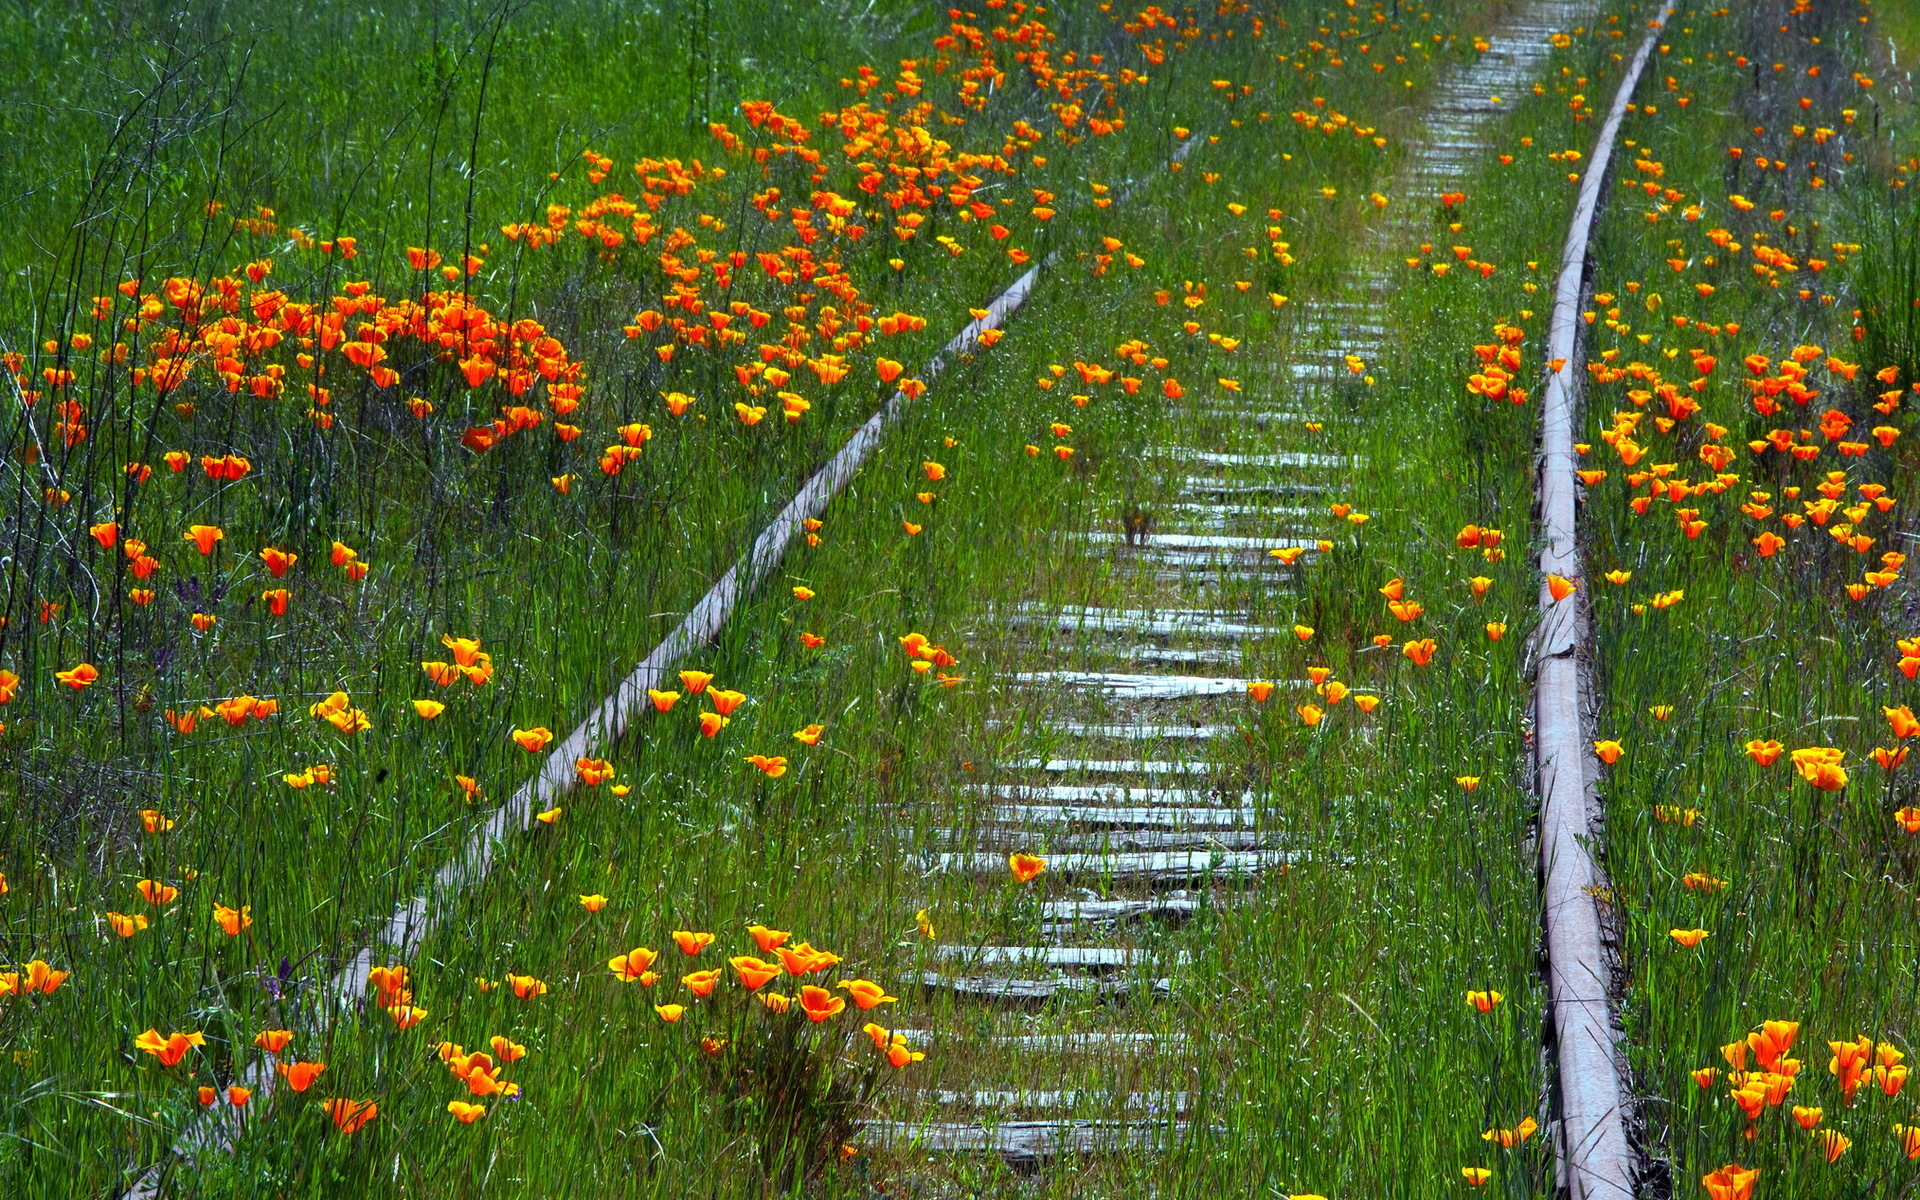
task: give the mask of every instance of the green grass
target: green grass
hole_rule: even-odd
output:
[[[189,1083],[228,1078],[261,1027],[296,1028],[300,1054],[329,1064],[313,1095],[378,1098],[381,1118],[348,1139],[307,1099],[283,1093],[234,1148],[175,1173],[178,1194],[468,1194],[494,1187],[566,1195],[762,1194],[757,1151],[702,1080],[703,1009],[663,1026],[648,1002],[684,998],[673,969],[651,994],[609,978],[606,958],[679,929],[712,929],[732,954],[757,920],[846,954],[846,972],[892,982],[929,962],[913,913],[928,907],[946,943],[1030,938],[1037,886],[925,877],[912,863],[936,825],[966,824],[976,800],[960,786],[1005,756],[1048,753],[1045,726],[1085,700],[1050,701],[1006,684],[1044,650],[1099,666],[1115,648],[1014,642],[994,617],[1009,602],[1210,604],[1060,547],[1057,530],[1114,530],[1127,508],[1164,509],[1178,475],[1150,447],[1335,451],[1365,457],[1334,494],[1374,519],[1319,523],[1337,549],[1287,586],[1225,591],[1266,622],[1318,633],[1248,646],[1247,674],[1291,682],[1315,664],[1386,698],[1370,718],[1344,704],[1315,732],[1293,716],[1301,691],[1197,709],[1244,728],[1215,754],[1307,861],[1257,886],[1215,880],[1212,906],[1180,931],[1139,930],[1138,945],[1190,954],[1170,1002],[1051,1007],[1034,1021],[900,988],[882,1023],[952,1031],[1127,1029],[1192,1038],[1165,1074],[1097,1054],[1032,1060],[946,1040],[888,1089],[884,1110],[914,1120],[917,1086],[1077,1086],[1103,1098],[1171,1078],[1195,1098],[1172,1152],[1064,1164],[1021,1186],[1000,1165],[869,1148],[819,1185],[849,1196],[873,1186],[1065,1195],[1219,1191],[1426,1196],[1485,1164],[1506,1196],[1548,1190],[1547,1139],[1499,1153],[1480,1134],[1540,1110],[1537,924],[1522,754],[1521,659],[1533,587],[1524,549],[1534,409],[1471,398],[1461,386],[1496,317],[1521,323],[1536,376],[1548,274],[1574,188],[1546,151],[1588,144],[1562,93],[1604,89],[1613,39],[1585,35],[1554,60],[1568,75],[1514,106],[1511,167],[1485,163],[1382,313],[1393,335],[1385,359],[1323,395],[1324,431],[1241,427],[1159,399],[1157,370],[1135,398],[1101,387],[1084,410],[1034,379],[1140,337],[1198,400],[1232,377],[1279,408],[1294,399],[1285,356],[1327,344],[1297,313],[1311,300],[1349,298],[1403,141],[1389,113],[1433,78],[1426,55],[1380,73],[1276,65],[1270,53],[1328,39],[1305,9],[1275,9],[1264,41],[1203,37],[1127,98],[1127,130],[1049,148],[1006,186],[1024,215],[1029,185],[1061,197],[1047,236],[1022,214],[1010,243],[1067,254],[1001,344],[949,369],[830,511],[819,549],[800,549],[697,663],[752,698],[717,739],[700,738],[685,700],[610,752],[630,793],[576,792],[557,823],[516,841],[413,961],[423,1026],[400,1032],[376,1009],[335,1021],[317,1010],[320,982],[457,847],[476,820],[450,776],[473,774],[497,800],[530,769],[508,726],[567,728],[676,620],[798,482],[881,397],[865,360],[796,427],[732,424],[729,362],[683,351],[663,370],[619,331],[663,290],[655,250],[494,252],[480,292],[499,311],[537,316],[590,368],[581,442],[550,442],[546,424],[474,460],[451,443],[485,411],[443,362],[410,364],[405,390],[437,405],[426,433],[392,401],[339,387],[337,428],[316,433],[293,402],[237,405],[211,393],[186,423],[108,371],[88,381],[99,427],[67,466],[96,488],[57,510],[11,501],[8,536],[48,566],[16,570],[6,648],[27,681],[9,709],[8,945],[77,972],[63,993],[8,1008],[0,1079],[19,1140],[0,1153],[24,1194],[100,1193],[161,1154],[197,1107]],[[474,194],[487,229],[590,197],[574,141],[615,158],[693,152],[667,81],[582,53],[632,89],[594,96],[641,132],[592,126],[560,98],[495,133],[506,168]],[[991,240],[943,215],[902,248],[880,219],[844,256],[868,300],[928,317],[926,334],[880,351],[913,365],[1013,272]],[[121,519],[203,592],[160,599],[83,621],[108,554],[85,548],[123,460],[175,447],[251,457],[255,480],[223,489],[160,469]],[[358,229],[377,295],[403,295],[402,246],[463,244],[379,207],[357,208],[307,177],[276,218],[325,233]],[[443,1106],[462,1092],[430,1051],[443,1038],[477,1049],[499,1033],[533,1048],[506,1076],[527,1089],[474,1127],[453,1125]],[[483,636],[501,671],[430,724],[411,714],[442,632]],[[282,714],[243,733],[173,734],[158,711],[249,690],[282,698]],[[839,73],[923,53],[934,30],[915,13],[817,50]],[[532,10],[512,72],[593,93],[596,75],[559,67],[568,10]],[[300,549],[294,618],[276,623],[240,603],[266,585],[247,554],[279,541]],[[719,156],[730,176],[662,209],[688,227],[701,210],[748,230],[753,166]],[[133,909],[136,878],[180,881],[181,907],[129,942],[101,936],[94,912]],[[969,682],[949,691],[909,673],[896,639],[913,629],[949,646]],[[315,253],[276,248],[275,275],[320,298],[357,273]],[[1040,99],[1012,87],[955,139],[991,151],[1014,116],[1043,120]],[[145,1027],[205,1029],[210,1045],[170,1072],[130,1049]],[[378,155],[367,194],[422,195],[417,142]],[[304,708],[337,687],[368,708],[374,731],[343,740]],[[616,482],[599,477],[592,455],[634,418],[657,436]],[[1072,12],[1053,51],[1121,53],[1107,18]],[[275,124],[271,146],[352,144],[346,85],[314,137]],[[1286,118],[1318,97],[1390,141],[1310,131]],[[1215,136],[1177,176],[1157,168],[1175,123]],[[212,901],[253,904],[255,930],[229,942],[203,919]],[[755,72],[738,89],[808,118],[838,91],[793,99]],[[1429,612],[1403,631],[1374,589],[1396,576]],[[1128,206],[1093,210],[1083,182],[1150,181]],[[1468,522],[1506,531],[1504,563],[1453,544]],[[1427,38],[1485,27],[1479,11],[1402,20]],[[212,515],[229,539],[206,564],[176,539]],[[76,699],[48,678],[85,655],[107,678]],[[322,563],[336,537],[375,564],[356,586]],[[1071,463],[1026,454],[1056,418],[1073,424]],[[226,587],[215,638],[188,636],[186,609]],[[531,1003],[474,984],[512,972],[549,983]],[[1469,241],[1493,276],[1426,269]],[[339,784],[292,791],[280,774],[325,760]],[[767,37],[741,9],[714,36],[735,49]],[[1099,234],[1147,259],[1093,274]],[[788,755],[794,769],[769,781],[739,761],[749,752]],[[1435,636],[1441,654],[1419,670],[1396,647],[1407,636]],[[137,833],[142,807],[183,818],[166,839]],[[775,315],[789,298],[759,279],[738,293]],[[1461,1003],[1467,987],[1507,994],[1490,1020]],[[656,391],[698,395],[697,415],[666,417]],[[1300,263],[1281,268],[1263,248],[1277,222]],[[201,268],[255,258],[265,243],[206,252]],[[773,177],[798,205],[810,182],[787,161]],[[1243,342],[1232,353],[1181,329],[1187,319]],[[808,751],[789,732],[816,720],[829,732]],[[1208,283],[1206,305],[1180,306],[1187,280]],[[70,606],[48,626],[33,620],[42,598]],[[583,480],[565,497],[546,482],[571,468]],[[1213,79],[1255,86],[1230,106]],[[941,231],[969,247],[953,259],[931,241]],[[268,196],[221,190],[235,212]],[[1465,580],[1495,578],[1478,604]]]

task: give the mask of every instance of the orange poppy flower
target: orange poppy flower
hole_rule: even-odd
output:
[[[696,956],[716,939],[712,933],[681,930],[673,932],[672,936],[683,955]]]
[[[542,981],[529,975],[508,974],[506,980],[517,999],[525,1001],[547,994],[548,986]]]
[[[92,665],[84,662],[66,670],[58,670],[54,672],[57,681],[79,692],[97,681],[100,672]]]
[[[197,1031],[189,1033],[175,1032],[163,1036],[155,1029],[150,1029],[136,1036],[135,1048],[153,1056],[165,1067],[171,1068],[182,1060],[190,1048],[206,1045],[203,1034]]]
[[[657,952],[643,947],[637,947],[624,954],[617,955],[608,960],[608,966],[613,974],[624,982],[642,981],[657,958]]]
[[[755,991],[783,973],[785,969],[778,964],[766,962],[751,956],[738,956],[729,959],[729,964],[736,972],[743,987],[750,991]]]
[[[719,968],[705,971],[691,973],[682,977],[681,981],[695,996],[704,997],[711,995],[721,976]]]
[[[201,556],[211,555],[216,545],[224,536],[222,529],[218,526],[199,524],[194,524],[183,536],[183,540],[193,542]]]
[[[276,1065],[276,1070],[287,1082],[289,1087],[296,1092],[305,1092],[326,1068],[325,1063],[296,1061],[292,1063],[281,1063]]]
[[[827,989],[811,985],[801,987],[800,1001],[803,1010],[811,1022],[818,1023],[837,1015],[846,1008],[846,1000],[831,995]]]
[[[763,953],[771,953],[792,937],[791,932],[775,930],[762,925],[748,926],[747,931]]]
[[[349,1136],[357,1132],[378,1115],[378,1105],[374,1102],[335,1098],[325,1102],[323,1107],[340,1131]]]
[[[864,979],[841,980],[836,986],[848,990],[857,1008],[863,1011],[871,1009],[882,1003],[896,1002],[898,998],[887,994],[881,985]]]
[[[546,748],[552,741],[554,736],[551,730],[537,726],[530,729],[513,728],[510,735],[513,741],[529,753],[537,753]]]
[[[1016,853],[1009,856],[1009,867],[1016,880],[1022,884],[1030,882],[1046,869],[1046,861],[1043,857],[1021,853]]]

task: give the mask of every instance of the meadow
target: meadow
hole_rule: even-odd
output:
[[[1902,574],[1919,336],[1907,86],[1870,6],[1676,10],[1631,112],[1593,251],[1583,361],[1542,361],[1555,265],[1600,105],[1655,10],[1644,4],[1030,5],[549,4],[366,11],[315,4],[10,13],[0,163],[15,186],[0,336],[8,376],[0,722],[0,1178],[19,1196],[621,1195],[1547,1195],[1565,1181],[1542,964],[1530,707],[1537,398],[1552,371],[1584,379],[1584,547],[1607,871],[1634,1136],[1647,1195],[1851,1195],[1907,1187],[1920,1138],[1899,1096],[1914,964],[1904,937],[1920,816],[1904,756],[1920,649]],[[748,551],[799,488],[883,408],[878,446],[711,638],[656,679],[630,730],[556,759],[555,749]],[[1444,141],[1451,81],[1510,77],[1506,36],[1538,48],[1457,147]],[[1033,267],[1032,297],[1001,326],[933,357]]]

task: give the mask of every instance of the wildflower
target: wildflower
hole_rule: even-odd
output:
[[[887,995],[883,987],[868,980],[858,979],[849,981],[844,980],[835,985],[849,991],[857,1007],[864,1012],[882,1003],[897,1001],[897,997]]]
[[[656,1012],[662,1020],[668,1023],[675,1023],[679,1021],[685,1012],[685,1006],[677,1004],[654,1005]]]
[[[1483,1140],[1498,1142],[1502,1148],[1510,1149],[1525,1142],[1538,1128],[1538,1123],[1533,1117],[1526,1117],[1516,1127],[1509,1129],[1504,1128],[1489,1130],[1482,1134]]]
[[[681,697],[681,693],[650,688],[646,691],[657,712],[665,713],[669,712]]]
[[[1847,785],[1848,776],[1842,764],[1844,751],[1827,747],[1812,747],[1793,751],[1791,757],[1794,766],[1806,782],[1817,789],[1829,791],[1843,790]]]
[[[1748,1169],[1735,1164],[1729,1164],[1702,1176],[1702,1183],[1711,1200],[1751,1200],[1755,1182],[1759,1174],[1758,1169]]]
[[[1595,755],[1604,763],[1611,765],[1617,762],[1623,753],[1623,746],[1619,741],[1615,740],[1594,741],[1593,745]]]
[[[1470,1187],[1482,1187],[1491,1177],[1491,1171],[1485,1168],[1477,1167],[1463,1167],[1459,1169],[1461,1174]]]
[[[709,996],[717,985],[722,973],[717,968],[705,971],[695,972],[683,976],[681,981],[695,996],[704,997]]]
[[[1485,626],[1486,635],[1490,641],[1497,642],[1503,639],[1507,629],[1506,623],[1498,622],[1487,622]]]
[[[1755,739],[1747,742],[1744,747],[1746,753],[1758,765],[1763,767],[1770,766],[1777,760],[1784,749],[1784,745],[1776,740],[1765,740]]]
[[[755,991],[783,973],[784,969],[780,964],[767,962],[751,956],[738,956],[729,959],[729,964],[736,972],[743,987],[750,991]]]
[[[817,593],[812,589],[802,586],[797,586],[792,589],[792,593],[795,599],[803,602],[811,600]]]
[[[1465,791],[1470,792],[1476,789],[1481,781],[1480,777],[1472,776],[1461,776],[1456,778],[1456,783]]]
[[[714,677],[712,673],[691,669],[679,671],[679,678],[687,693],[696,695],[704,692]]]
[[[702,735],[708,738],[712,738],[723,728],[730,723],[729,719],[717,713],[711,712],[702,712],[699,718]]]
[[[460,1124],[472,1124],[477,1120],[485,1116],[487,1111],[486,1106],[456,1100],[448,1101],[447,1110]]]
[[[99,672],[93,665],[84,662],[66,670],[58,670],[54,672],[56,680],[77,692],[83,690],[98,680]]]
[[[748,926],[747,931],[757,944],[762,953],[771,953],[786,942],[792,936],[790,932],[775,930],[763,925]]]
[[[172,902],[179,894],[179,888],[149,879],[142,879],[137,882],[135,891],[151,905],[158,907]]]
[[[1424,638],[1417,641],[1409,641],[1403,645],[1403,654],[1417,666],[1424,667],[1429,664],[1437,648],[1435,640],[1431,638]]]
[[[1504,1000],[1503,994],[1497,991],[1490,990],[1478,991],[1470,990],[1465,993],[1466,1003],[1482,1014],[1490,1013],[1492,1009]]]
[[[530,729],[513,728],[510,734],[512,740],[528,753],[538,753],[551,743],[554,736],[551,730],[537,726]]]
[[[1824,1129],[1815,1134],[1814,1140],[1820,1152],[1829,1164],[1834,1163],[1850,1146],[1850,1139],[1835,1129]]]
[[[916,924],[916,931],[929,940],[936,940],[936,935],[928,910],[922,909],[916,912],[915,920]]]
[[[206,1045],[203,1034],[197,1031],[190,1033],[176,1032],[163,1036],[151,1028],[135,1038],[135,1048],[153,1056],[165,1067],[171,1068],[182,1060],[190,1048]]]
[[[1680,929],[1676,928],[1670,930],[1670,937],[1682,946],[1689,948],[1695,947],[1708,936],[1708,931],[1701,929]]]
[[[277,1054],[291,1042],[293,1035],[290,1030],[268,1030],[257,1034],[253,1041],[256,1046],[272,1054]]]
[[[807,984],[801,988],[801,1006],[811,1022],[818,1023],[837,1015],[845,1009],[847,1003],[844,999],[833,997],[827,989]]]
[[[1248,694],[1258,703],[1264,703],[1274,691],[1275,686],[1272,682],[1264,680],[1250,681],[1247,685]]]
[[[707,946],[713,943],[715,937],[711,933],[687,931],[675,931],[672,935],[679,949],[686,956],[696,956]]]
[[[533,976],[508,974],[505,979],[517,998],[524,1001],[547,994],[549,986]]]
[[[1549,592],[1555,602],[1563,600],[1574,593],[1577,589],[1577,585],[1574,581],[1556,574],[1548,574],[1547,581]]]
[[[1894,737],[1902,739],[1910,738],[1920,731],[1920,720],[1916,718],[1909,706],[1903,705],[1898,708],[1883,707],[1883,713],[1888,721]]]
[[[895,1039],[887,1048],[887,1056],[890,1065],[897,1069],[902,1069],[914,1062],[922,1061],[925,1057],[924,1053],[910,1050],[903,1038],[896,1035]]]
[[[1021,853],[1014,853],[1009,856],[1009,867],[1016,880],[1023,884],[1030,882],[1046,869],[1046,860],[1039,856]]]
[[[313,1082],[326,1070],[326,1063],[294,1061],[296,1062],[276,1064],[276,1070],[287,1082],[290,1089],[296,1092],[303,1092],[312,1086]]]
[[[349,1136],[357,1132],[378,1115],[378,1105],[372,1101],[359,1101],[337,1098],[326,1101],[323,1107],[340,1131]]]
[[[803,942],[791,947],[781,946],[774,951],[789,975],[797,977],[824,970],[842,961],[841,956],[828,951],[816,950],[809,943]]]
[[[211,525],[195,524],[183,535],[183,539],[194,543],[199,553],[203,556],[211,555],[217,543],[223,539],[224,535],[220,527]]]
[[[757,997],[766,1009],[778,1014],[783,1014],[788,1011],[791,1003],[791,998],[780,993],[769,992],[765,993],[759,993]]]
[[[1791,1111],[1794,1121],[1804,1130],[1811,1131],[1819,1124],[1823,1117],[1823,1109],[1817,1106],[1804,1106],[1794,1105]]]
[[[149,922],[145,915],[137,914],[128,915],[109,911],[105,915],[110,927],[116,935],[124,939],[133,937],[139,932],[149,927]]]
[[[825,725],[815,723],[793,733],[793,737],[804,745],[813,746],[817,744],[824,732]]]
[[[237,910],[221,904],[215,904],[213,910],[214,919],[227,936],[233,937],[250,928],[253,922],[250,913],[250,906],[243,906]]]
[[[624,954],[617,955],[608,960],[608,966],[614,976],[624,982],[645,981],[644,977],[649,973],[649,969],[657,958],[657,953],[644,947],[637,947]]]

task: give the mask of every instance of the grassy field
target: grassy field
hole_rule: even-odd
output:
[[[350,14],[329,4],[180,16],[80,7],[56,21],[9,15],[15,223],[40,234],[2,250],[15,400],[1,434],[12,476],[0,734],[5,957],[72,973],[0,1007],[0,1176],[22,1195],[112,1195],[143,1176],[168,1195],[1548,1194],[1553,1150],[1539,1134],[1509,1149],[1489,1133],[1548,1118],[1526,770],[1525,647],[1536,584],[1527,551],[1535,404],[1484,393],[1501,345],[1514,388],[1538,392],[1551,263],[1608,92],[1645,7],[1611,6],[1557,42],[1547,76],[1506,98],[1494,153],[1468,159],[1453,204],[1411,199],[1421,106],[1442,71],[1472,63],[1513,6],[1306,5],[1122,13],[1118,8],[574,4]],[[1832,1090],[1812,1051],[1787,1107],[1767,1111],[1756,1138],[1723,1079],[1686,1077],[1774,1017],[1806,1022],[1803,1045],[1861,1035],[1900,1046],[1910,976],[1905,767],[1871,766],[1903,703],[1904,584],[1842,588],[1898,547],[1901,512],[1835,513],[1825,528],[1739,512],[1846,469],[1900,497],[1906,443],[1866,434],[1884,364],[1853,352],[1855,230],[1885,220],[1893,155],[1841,111],[1868,46],[1841,17],[1683,14],[1630,122],[1623,178],[1596,250],[1590,580],[1609,739],[1609,861],[1630,975],[1623,1005],[1654,1160],[1688,1193],[1721,1162],[1754,1162],[1798,1194],[1847,1194],[1899,1175],[1903,1113],[1871,1083],[1819,1125],[1856,1143],[1836,1167],[1788,1121]],[[1230,610],[1275,632],[1246,641],[1237,672],[1278,685],[1156,711],[1225,725],[1203,750],[1111,744],[1111,758],[1195,756],[1294,860],[1262,879],[1218,874],[1186,923],[1119,934],[1171,982],[1011,1011],[914,983],[946,948],[1030,942],[1048,902],[1078,895],[1061,879],[931,869],[952,833],[986,819],[971,784],[1065,752],[1062,722],[1131,720],[1141,712],[1017,675],[1048,663],[1126,671],[1128,644],[1010,624],[1019,604]],[[1035,297],[1000,340],[947,365],[769,582],[687,666],[711,675],[580,768],[582,783],[514,838],[404,964],[361,997],[326,984],[731,564],[798,484],[985,302],[1051,253]],[[1290,570],[1169,582],[1080,536],[1174,525],[1188,469],[1168,452],[1305,453],[1351,458],[1233,528],[1323,544]],[[930,1121],[937,1093],[1019,1086],[1072,1091],[1074,1118],[1135,1121],[1129,1096],[1181,1092],[1147,1148],[1052,1160],[1036,1175],[872,1132]],[[734,956],[780,957],[769,928],[844,956],[819,981],[876,980],[899,1000],[816,1023],[748,992]],[[1614,410],[1662,363],[1703,410],[1629,431],[1650,460],[1617,464]],[[1739,474],[1717,495],[1676,497],[1708,522],[1692,533],[1629,501],[1651,479],[1692,478],[1706,442]],[[1834,404],[1871,446],[1856,462],[1744,445]],[[1821,397],[1774,420],[1754,414],[1742,357],[1805,358]],[[1751,737],[1845,749],[1848,787],[1831,793],[1740,747]],[[1343,303],[1388,332],[1320,384],[1289,369],[1344,349]],[[1153,1054],[1024,1049],[1007,1038],[1147,1035]],[[225,1112],[221,1145],[179,1160],[181,1134]],[[1842,518],[1875,539],[1868,554],[1821,535]],[[137,1035],[199,1031],[204,1043],[144,1049]],[[279,1064],[241,1109],[223,1089]],[[1309,413],[1248,421],[1226,402]],[[1754,176],[1755,157],[1793,156],[1793,170]]]

